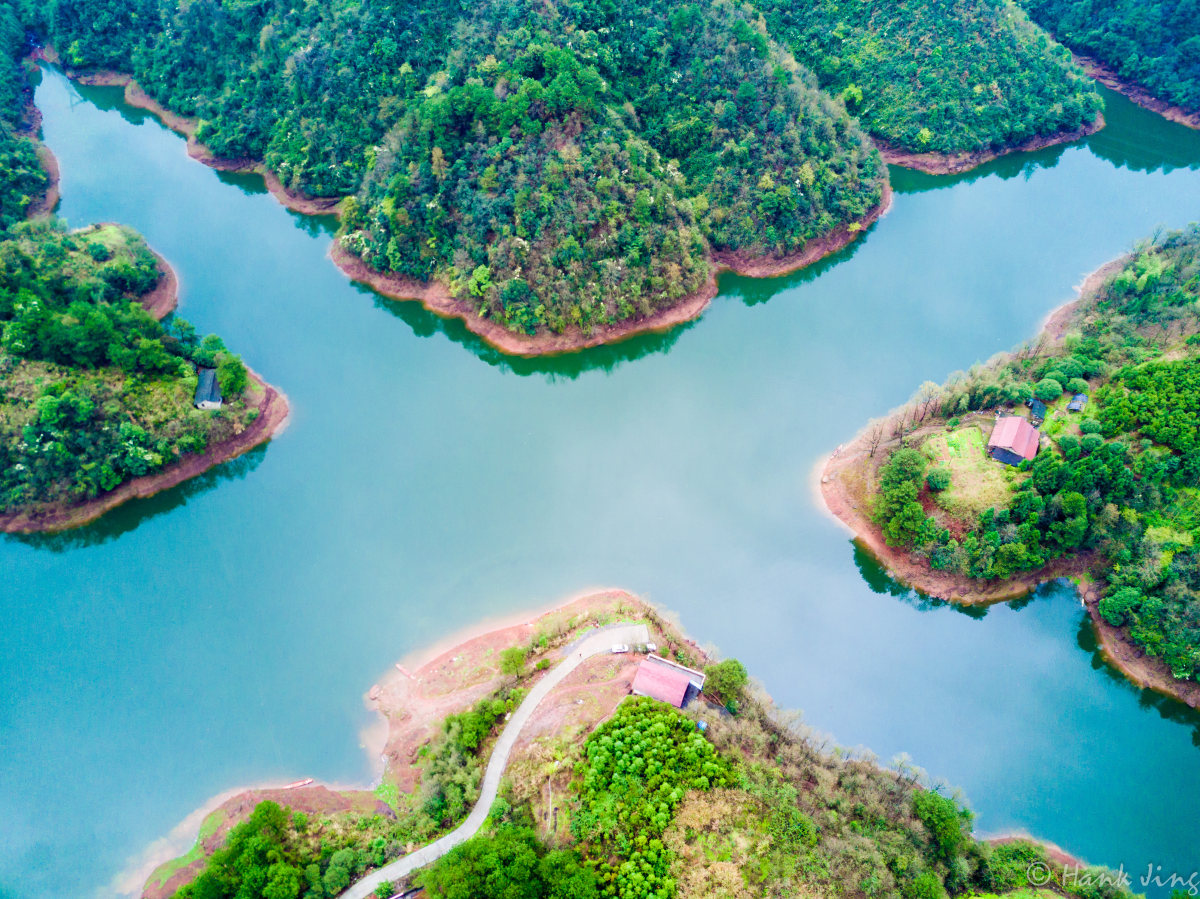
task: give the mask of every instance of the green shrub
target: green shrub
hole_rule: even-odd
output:
[[[727,659],[705,667],[705,691],[711,694],[732,711],[736,711],[737,704],[741,699],[748,680],[748,674],[742,663],[736,659]]]
[[[528,653],[527,649],[523,647],[511,647],[506,649],[501,653],[500,668],[501,672],[506,675],[517,677],[523,674]]]
[[[946,490],[951,484],[951,474],[949,470],[938,467],[930,470],[926,476],[926,483],[930,490],[937,492]]]
[[[1034,386],[1034,396],[1044,402],[1051,402],[1060,398],[1063,392],[1062,384],[1059,380],[1051,378],[1044,378]]]

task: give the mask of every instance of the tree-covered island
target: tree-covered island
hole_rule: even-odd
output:
[[[1100,98],[1065,53],[1013,5],[991,0],[894,4],[823,3],[809,10],[726,0],[608,0],[604,2],[510,0],[303,4],[291,2],[174,4],[159,0],[58,0],[27,9],[27,23],[76,74],[115,72],[131,82],[127,95],[190,134],[197,155],[221,166],[263,167],[288,202],[336,201],[342,225],[333,256],[351,275],[392,296],[420,299],[438,313],[460,316],[489,341],[512,353],[560,352],[687,320],[704,309],[723,267],[760,276],[805,265],[855,238],[883,211],[888,198],[885,166],[857,120],[915,164],[961,168],[1007,150],[1069,139],[1099,124]]]
[[[1037,339],[939,385],[925,384],[909,404],[868,428],[827,463],[822,486],[828,506],[857,532],[901,579],[932,595],[967,602],[1009,598],[1055,576],[1084,577],[1085,598],[1111,657],[1132,678],[1200,706],[1200,386],[1200,225],[1185,230],[1161,235],[1090,277],[1077,301],[1056,312]],[[1032,436],[1016,459],[1004,448],[1011,423]]]
[[[160,282],[169,276],[139,235],[127,228],[104,224],[71,233],[59,219],[41,219],[14,225],[0,240],[0,529],[11,531],[59,529],[84,523],[131,496],[145,496],[190,477],[267,439],[287,411],[280,394],[252,375],[215,334],[201,339],[185,320],[172,316],[166,326],[144,307],[148,304],[164,315],[174,303],[171,295],[161,304]],[[195,409],[198,369],[213,369],[224,402],[218,412]]]
[[[134,230],[106,223],[72,231],[60,220],[48,215],[54,203],[52,180],[41,166],[54,161],[38,143],[28,73],[21,60],[29,49],[18,6],[0,3],[0,530],[14,532],[57,530],[86,523],[125,500],[170,487],[268,439],[287,415],[283,396],[248,371],[214,334],[200,340],[191,324],[171,315],[176,303],[175,275]],[[213,370],[224,402],[218,412],[194,408],[200,369]]]

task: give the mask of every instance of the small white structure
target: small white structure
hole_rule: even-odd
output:
[[[194,404],[197,409],[209,411],[221,409],[222,405],[222,398],[219,384],[216,377],[216,369],[206,368],[197,368],[198,384],[195,395]]]

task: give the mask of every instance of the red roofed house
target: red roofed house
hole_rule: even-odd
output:
[[[650,655],[639,666],[632,685],[632,693],[636,695],[647,696],[680,708],[693,696],[699,694],[702,690],[705,678],[704,674],[655,655]]]
[[[1018,465],[1024,460],[1032,460],[1036,455],[1039,447],[1040,433],[1024,418],[1013,415],[999,418],[988,443],[988,452],[993,458],[1010,465]]]

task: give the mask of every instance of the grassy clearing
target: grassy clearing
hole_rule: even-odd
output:
[[[984,434],[978,426],[968,425],[949,432],[934,435],[927,439],[922,449],[937,467],[949,470],[951,477],[951,486],[937,495],[938,504],[955,518],[972,521],[989,508],[1006,508],[1014,488],[1025,476],[987,456]]]

